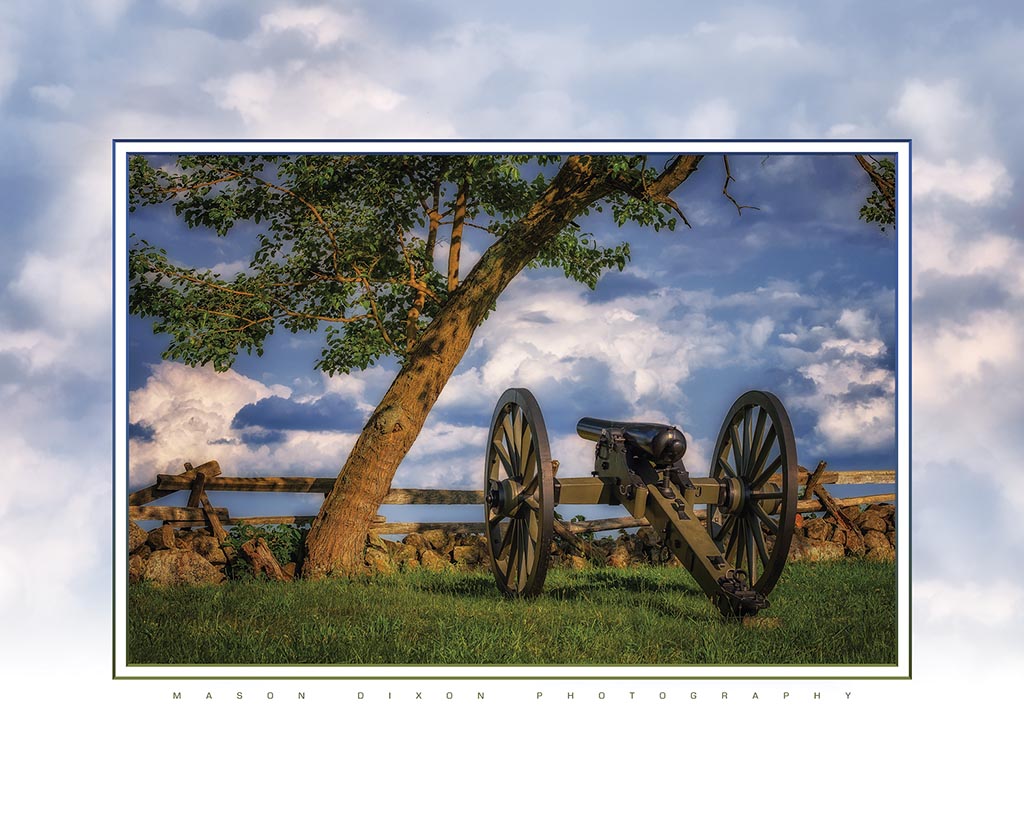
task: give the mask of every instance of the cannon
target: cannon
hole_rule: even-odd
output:
[[[712,455],[708,477],[691,477],[683,463],[687,443],[683,431],[671,425],[584,418],[577,423],[577,434],[595,444],[595,467],[590,477],[559,478],[557,461],[551,458],[546,428],[537,402],[529,390],[519,387],[504,391],[492,415],[486,453],[484,481],[485,531],[491,567],[499,589],[509,597],[528,597],[541,593],[549,562],[557,505],[623,505],[634,518],[646,519],[661,545],[675,555],[726,619],[754,615],[769,605],[767,597],[785,567],[796,518],[798,471],[794,437],[789,417],[777,396],[756,389],[739,396],[727,412]]]

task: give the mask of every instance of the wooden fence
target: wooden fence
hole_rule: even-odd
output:
[[[306,524],[312,522],[313,516],[274,516],[232,517],[227,508],[214,508],[206,494],[210,491],[301,493],[326,495],[333,486],[335,478],[297,477],[225,477],[215,460],[195,467],[186,462],[182,473],[158,475],[154,484],[129,495],[129,518],[136,521],[160,521],[173,527],[206,526],[222,541],[225,527],[242,524]],[[895,502],[895,494],[880,494],[846,498],[834,498],[825,487],[829,485],[858,484],[890,485],[895,483],[895,472],[882,470],[828,471],[823,460],[812,473],[801,468],[798,481],[803,489],[797,508],[798,512],[805,513],[825,510],[833,512],[863,504]],[[483,505],[483,490],[416,489],[391,489],[381,505],[443,504],[448,505]],[[431,530],[472,533],[484,533],[484,522],[389,523],[379,514],[370,530],[378,534],[402,535]],[[645,520],[628,517],[584,521],[561,522],[558,529],[573,534],[614,530],[647,525]],[[189,492],[185,506],[150,505],[178,491]]]

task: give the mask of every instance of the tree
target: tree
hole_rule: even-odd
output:
[[[856,155],[857,161],[867,174],[875,187],[860,210],[860,218],[869,223],[877,223],[884,233],[886,226],[895,226],[895,165],[892,160],[884,157],[880,159]]]
[[[658,171],[641,155],[566,156],[201,156],[179,156],[173,168],[154,167],[143,155],[130,158],[130,207],[169,201],[188,227],[204,226],[224,235],[243,222],[262,226],[250,268],[231,279],[172,263],[165,251],[134,237],[129,257],[130,311],[157,318],[153,328],[172,337],[164,356],[227,370],[240,350],[262,354],[265,340],[278,326],[295,333],[328,325],[326,344],[315,366],[329,374],[369,366],[383,355],[394,355],[403,363],[399,373],[364,428],[310,530],[304,576],[359,572],[366,532],[402,460],[417,437],[430,410],[500,293],[529,264],[561,268],[566,275],[593,287],[604,269],[626,265],[629,245],[602,247],[575,221],[597,209],[610,208],[614,221],[671,229],[685,216],[670,194],[698,168],[702,156],[675,155]],[[460,275],[461,239],[466,228],[483,230],[495,238],[464,280]],[[444,276],[433,261],[442,227],[447,231],[449,250]],[[537,174],[528,182],[521,173],[532,166]]]

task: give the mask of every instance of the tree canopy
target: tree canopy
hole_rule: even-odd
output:
[[[257,245],[247,268],[229,277],[175,263],[172,255],[133,234],[129,258],[132,313],[155,318],[154,330],[171,335],[165,355],[192,365],[211,364],[220,371],[228,369],[240,352],[262,355],[266,340],[278,327],[296,334],[326,326],[325,343],[315,367],[329,374],[367,367],[388,354],[404,361],[424,330],[460,284],[462,239],[467,230],[485,233],[487,246],[501,240],[546,190],[564,157],[553,155],[202,155],[179,155],[161,165],[140,154],[130,158],[130,207],[167,202],[189,228],[204,227],[224,236],[241,223],[259,226]],[[641,195],[659,174],[645,156],[593,156],[594,171],[616,181],[596,210],[609,206],[613,220],[673,229],[682,213],[670,198]],[[538,250],[530,265],[560,268],[566,276],[593,288],[605,270],[624,267],[630,256],[627,242],[603,246],[574,219]]]

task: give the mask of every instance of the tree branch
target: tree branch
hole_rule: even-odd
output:
[[[740,205],[733,196],[729,193],[728,188],[731,181],[735,181],[735,177],[732,175],[727,155],[723,155],[723,158],[726,176],[722,192],[737,209],[738,214],[742,216],[742,210],[747,209],[760,210],[758,206]]]
[[[862,155],[855,155],[855,158],[868,175],[879,192],[885,199],[890,209],[895,215],[895,188],[894,184],[887,180],[877,171],[876,166]]]

